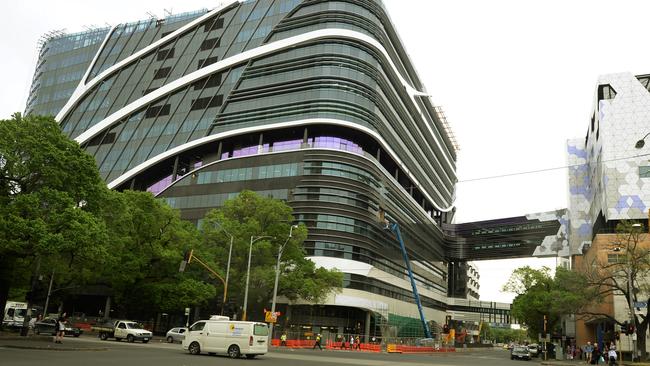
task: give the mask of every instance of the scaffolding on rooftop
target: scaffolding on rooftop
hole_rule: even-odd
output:
[[[449,139],[455,151],[456,152],[460,151],[460,147],[458,143],[454,133],[447,119],[444,111],[441,106],[434,106],[437,115],[442,124]]]

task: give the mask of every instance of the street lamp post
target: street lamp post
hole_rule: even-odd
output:
[[[279,281],[280,267],[279,269],[282,254],[285,247],[288,242],[292,236],[292,231],[294,228],[298,228],[298,225],[292,225],[290,228],[289,234],[283,245],[280,246],[278,250],[278,254],[275,272],[275,277],[273,293],[271,311],[272,316],[274,316],[275,312],[276,303],[278,286]],[[274,322],[271,322],[270,325],[269,339],[272,339],[273,335]]]
[[[647,133],[642,139],[638,140],[635,144],[635,148],[639,149],[643,148],[645,144],[645,140],[650,134],[650,133]]]
[[[250,239],[249,251],[248,260],[246,280],[243,309],[242,320],[245,321],[247,314],[247,307],[248,293],[250,274],[250,270],[252,251],[252,247],[253,243],[259,240],[267,238],[275,238],[271,236],[251,236]]]
[[[226,273],[224,286],[225,286],[224,296],[222,305],[221,314],[222,316],[223,314],[226,303],[226,297],[229,280],[229,274],[231,262],[231,258],[234,239],[234,236],[227,231],[219,222],[215,221],[215,226],[217,226],[225,233],[230,237],[230,242],[228,258],[227,263]]]

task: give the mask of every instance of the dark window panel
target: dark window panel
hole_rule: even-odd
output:
[[[174,30],[170,31],[162,33],[161,38],[163,38],[168,35],[176,31],[177,30]]]
[[[197,110],[215,107],[222,105],[223,101],[223,95],[216,95],[213,97],[209,97],[199,98],[192,101],[192,105],[190,110]]]
[[[143,96],[148,94],[156,90],[158,88],[149,88],[151,89],[147,89],[143,91]]]
[[[94,146],[102,144],[109,144],[114,142],[116,137],[116,133],[114,132],[110,132],[105,135],[106,136],[100,135],[96,136],[89,141],[87,146]]]
[[[219,86],[221,83],[221,75],[222,74],[218,73],[202,79],[198,81],[193,84],[194,90],[198,90]]]
[[[159,50],[157,54],[157,61],[162,61],[174,57],[174,48],[170,48],[172,49]]]
[[[223,28],[224,24],[224,19],[222,18],[215,19],[213,18],[204,24],[204,32],[207,32],[212,30],[219,29]]]
[[[154,117],[159,116],[169,115],[170,111],[170,104],[164,104],[166,105],[151,106],[146,110],[144,119],[145,118],[150,118]]]
[[[220,38],[216,37],[218,38],[213,38],[204,40],[201,45],[200,48],[201,51],[208,50],[215,48],[220,46]]]
[[[171,67],[166,67],[162,68],[155,70],[154,75],[154,79],[158,79],[167,77],[170,73],[171,71]]]
[[[209,65],[217,62],[218,60],[218,56],[215,56],[204,59],[200,59],[198,62],[198,66],[197,69],[199,69]]]

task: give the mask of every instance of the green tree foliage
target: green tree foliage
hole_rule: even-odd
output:
[[[183,275],[178,272],[179,264],[183,257],[184,248],[198,243],[198,233],[195,227],[188,222],[180,219],[178,211],[171,208],[163,201],[155,198],[148,192],[125,191],[111,193],[109,209],[104,213],[111,239],[109,243],[110,253],[110,264],[103,268],[101,281],[110,287],[114,293],[119,312],[129,316],[142,318],[157,312],[176,312],[187,306],[204,304],[215,295],[215,289],[211,284],[203,282],[200,277]]]
[[[517,293],[512,306],[512,315],[528,328],[528,333],[533,339],[537,338],[538,333],[544,333],[544,315],[547,319],[546,330],[548,334],[556,330],[563,315],[574,313],[584,305],[590,290],[586,284],[585,278],[573,272],[562,267],[556,268],[554,277],[549,268],[536,269],[526,266],[514,270],[509,280],[504,287],[504,291]]]
[[[69,139],[61,133],[58,124],[50,117],[29,116],[24,118],[16,113],[11,120],[0,120],[0,238],[0,306],[4,307],[9,289],[13,287],[31,287],[30,278],[42,267],[78,268],[80,282],[96,260],[103,258],[106,252],[106,236],[104,223],[95,215],[99,208],[98,203],[106,189],[98,174],[94,160],[80,149],[77,143]]]
[[[302,225],[292,230],[292,238],[288,237],[293,219],[291,208],[282,201],[262,197],[252,191],[243,191],[235,198],[227,201],[221,209],[212,211],[207,214],[201,229],[204,238],[201,249],[194,252],[225,278],[231,234],[234,239],[227,297],[240,306],[243,302],[248,256],[251,237],[268,236],[273,238],[260,239],[253,244],[252,250],[248,306],[249,319],[262,319],[262,308],[268,307],[271,301],[275,276],[275,269],[279,247],[284,245],[278,294],[293,300],[301,299],[316,303],[321,302],[329,293],[341,289],[343,275],[340,271],[317,268],[313,262],[305,258],[305,253],[302,244],[307,235],[307,229]]]
[[[499,328],[490,328],[490,337],[484,339],[490,339],[497,343],[508,343],[512,342],[521,343],[525,342],[528,338],[526,331],[521,329]]]

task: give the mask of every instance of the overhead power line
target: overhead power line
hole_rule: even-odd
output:
[[[535,170],[510,173],[498,175],[475,178],[460,180],[456,183],[462,183],[476,181],[492,179],[523,175],[557,170],[593,164],[591,163],[585,163],[583,164],[577,164],[554,167]],[[650,156],[650,153],[627,157],[623,157],[615,159],[604,160],[601,162],[610,162],[635,158],[641,157]]]

